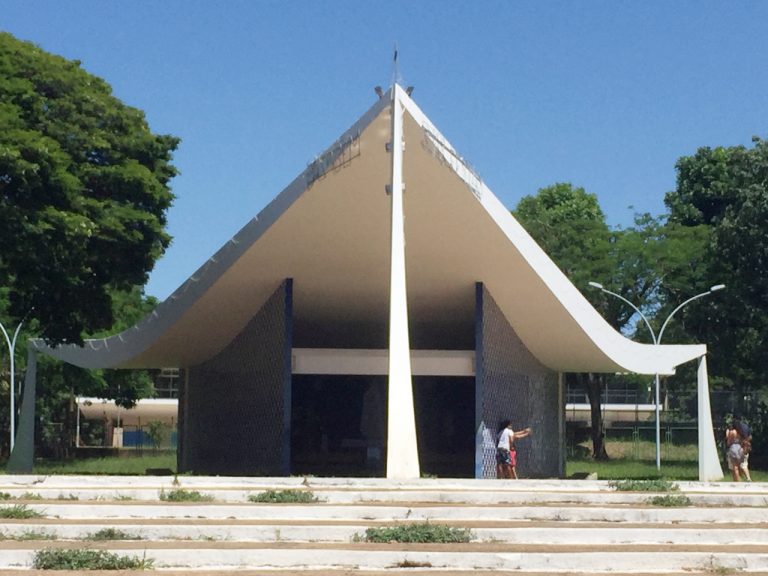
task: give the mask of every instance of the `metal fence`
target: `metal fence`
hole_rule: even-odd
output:
[[[655,460],[656,427],[644,421],[636,423],[623,423],[605,428],[605,443],[610,456],[638,460]],[[661,455],[664,460],[687,460],[694,459],[698,448],[698,429],[695,424],[662,424],[661,429]],[[569,422],[567,429],[567,452],[569,456],[577,456],[587,445],[591,451],[590,428]]]

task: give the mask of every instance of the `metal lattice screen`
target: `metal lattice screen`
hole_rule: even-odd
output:
[[[518,459],[517,470],[521,477],[558,477],[564,474],[563,394],[557,373],[546,368],[530,353],[508,322],[487,289],[482,286],[478,292],[479,337],[477,365],[480,406],[476,434],[477,449],[476,476],[495,478],[495,445],[499,422],[507,418],[511,420],[515,431],[530,426],[534,431],[532,436],[517,441]]]
[[[291,295],[290,284],[288,280],[269,299],[239,335],[223,350],[209,361],[189,368],[189,377],[183,400],[185,408],[183,432],[186,436],[181,443],[184,453],[181,460],[185,471],[208,474],[255,475],[284,475],[288,473],[288,445],[285,415],[290,409],[290,352],[290,319],[286,311]]]

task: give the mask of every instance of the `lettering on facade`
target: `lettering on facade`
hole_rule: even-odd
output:
[[[306,174],[307,187],[311,186],[314,182],[324,177],[330,172],[342,169],[353,161],[352,160],[360,155],[360,132],[353,134],[347,134],[340,139],[328,150],[313,161],[308,167]]]
[[[449,146],[445,143],[436,135],[424,128],[425,137],[422,142],[422,147],[435,157],[440,163],[452,169],[463,181],[471,192],[478,200],[482,201],[483,196],[482,191],[483,185],[479,177],[473,169]]]

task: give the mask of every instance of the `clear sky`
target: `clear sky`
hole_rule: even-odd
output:
[[[610,225],[630,225],[634,212],[664,213],[663,196],[675,186],[675,161],[702,146],[749,144],[753,135],[768,137],[768,2],[692,0],[592,1],[398,1],[120,0],[1,0],[0,29],[70,59],[79,59],[86,70],[107,80],[120,100],[145,111],[152,131],[182,137],[174,162],[182,172],[172,183],[177,198],[168,218],[174,244],[157,264],[146,291],[162,299],[169,295],[375,102],[374,86],[391,84],[393,47],[398,45],[401,84],[416,86],[412,97],[510,210],[521,198],[555,182],[570,182],[596,194]]]

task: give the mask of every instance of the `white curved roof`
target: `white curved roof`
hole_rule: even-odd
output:
[[[294,278],[294,320],[307,327],[333,322],[367,325],[388,322],[390,199],[384,189],[390,178],[390,97],[381,98],[341,137],[149,316],[123,333],[104,339],[86,341],[84,347],[65,346],[52,349],[37,341],[37,349],[83,367],[152,367],[193,365],[213,356],[236,336],[285,278]],[[404,158],[406,259],[410,324],[473,328],[475,282],[483,282],[520,338],[541,363],[556,371],[673,373],[675,366],[706,354],[705,345],[647,345],[630,341],[611,327],[560,271],[402,89],[395,87],[397,100],[404,105]]]

